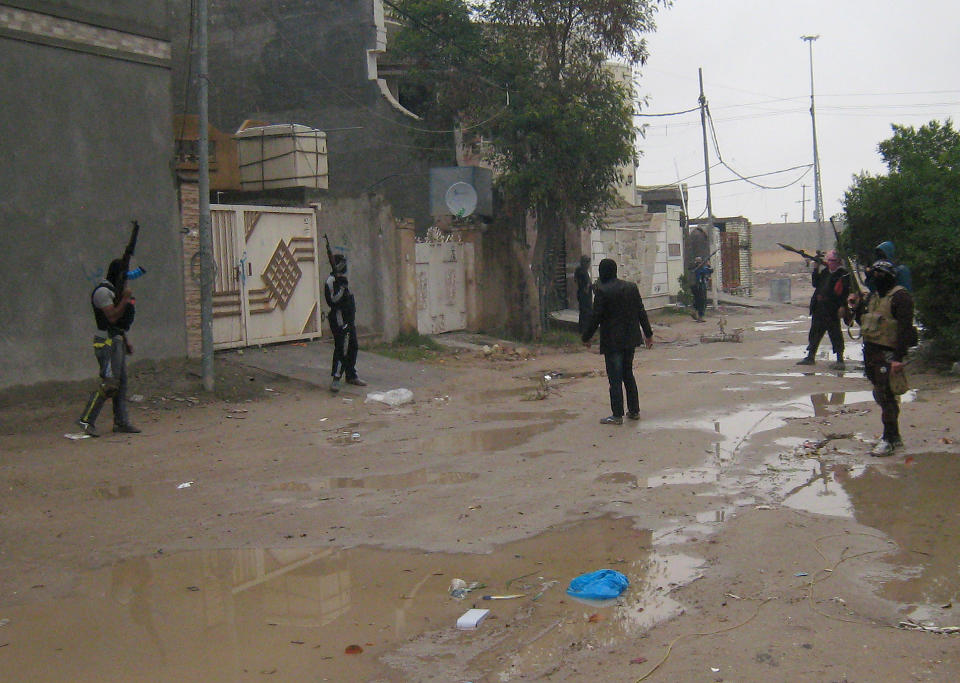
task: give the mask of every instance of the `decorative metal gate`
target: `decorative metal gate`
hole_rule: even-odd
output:
[[[315,217],[311,209],[215,205],[210,208],[216,276],[213,295],[213,332],[215,348],[226,348],[315,337],[321,334],[321,316]]]
[[[417,317],[418,331],[422,334],[432,334],[465,329],[467,324],[466,303],[466,260],[472,256],[472,245],[455,242],[419,243],[415,244],[417,285]]]

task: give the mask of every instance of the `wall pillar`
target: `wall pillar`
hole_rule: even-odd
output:
[[[416,265],[415,225],[412,219],[396,220],[396,231],[398,238],[398,288],[399,330],[401,334],[411,334],[418,332],[417,317],[417,288]]]

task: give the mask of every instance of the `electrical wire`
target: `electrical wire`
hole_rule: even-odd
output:
[[[651,114],[645,113],[634,113],[633,116],[638,117],[666,117],[680,115],[689,113],[694,112],[699,110],[699,106],[685,110],[676,112],[660,113],[655,113]]]

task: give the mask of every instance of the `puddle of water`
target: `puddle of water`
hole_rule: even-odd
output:
[[[73,593],[60,599],[4,607],[3,648],[4,670],[43,672],[47,680],[202,680],[207,682],[253,680],[315,681],[321,672],[326,680],[461,680],[480,671],[494,680],[516,667],[525,672],[574,640],[607,647],[634,636],[681,609],[669,594],[673,587],[696,579],[699,561],[682,555],[662,556],[653,552],[651,531],[634,529],[631,519],[601,518],[561,528],[503,547],[488,555],[426,553],[368,548],[206,550],[131,559],[79,577]],[[607,567],[626,573],[632,584],[621,598],[599,606],[582,604],[564,595],[569,581],[580,573]],[[472,606],[491,609],[491,614],[475,633],[456,631],[455,620]],[[453,578],[482,582],[487,586],[459,601],[447,594]],[[522,599],[482,600],[482,594],[526,594]],[[450,656],[469,647],[470,657]],[[363,652],[346,654],[354,644]]]
[[[550,413],[538,414],[539,422],[501,427],[467,430],[453,429],[425,440],[421,447],[424,452],[433,454],[454,455],[477,453],[492,453],[508,449],[522,444],[541,434],[552,430],[575,415],[566,411],[554,411]],[[517,413],[508,414],[516,421]]]
[[[815,416],[824,416],[836,412],[839,407],[863,403],[874,403],[872,391],[854,391],[852,392],[842,392],[820,393],[810,395],[810,400],[813,407]],[[917,390],[910,390],[900,397],[901,403],[910,403],[917,399]]]
[[[792,359],[797,361],[806,356],[806,343],[799,345],[786,345],[778,352],[774,354],[761,357],[764,360],[785,360]],[[828,349],[819,348],[815,358],[824,360],[833,359],[828,345]]]
[[[756,331],[782,331],[787,329],[792,326],[800,324],[804,320],[798,319],[793,320],[779,320],[761,321],[755,324],[753,328]]]
[[[424,485],[447,485],[471,481],[478,478],[479,474],[464,472],[431,472],[424,468],[409,472],[393,474],[371,475],[360,477],[333,477],[304,481],[283,482],[266,485],[263,490],[273,491],[313,492],[331,489],[356,488],[375,489],[407,489]]]
[[[122,485],[121,486],[103,487],[95,488],[94,493],[95,497],[107,500],[113,500],[133,497],[133,487]]]

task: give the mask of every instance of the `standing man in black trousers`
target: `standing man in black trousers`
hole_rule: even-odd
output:
[[[617,278],[617,263],[607,257],[599,263],[599,283],[594,291],[593,312],[589,325],[582,333],[582,341],[589,348],[591,339],[595,331],[600,327],[600,351],[604,354],[612,414],[600,420],[601,424],[622,425],[624,412],[624,387],[626,391],[627,417],[633,420],[640,420],[638,390],[632,367],[636,347],[642,342],[649,350],[653,345],[653,333],[637,285]]]
[[[580,259],[580,265],[575,269],[574,276],[577,289],[578,311],[578,330],[582,334],[588,325],[592,316],[592,284],[590,276],[590,260],[589,256],[583,255]]]
[[[345,379],[348,384],[366,387],[366,382],[360,379],[357,373],[356,366],[358,351],[358,342],[355,322],[356,306],[354,295],[350,290],[347,275],[347,261],[345,255],[337,254],[331,257],[332,271],[325,283],[324,295],[330,310],[328,319],[334,339],[334,350],[332,362],[330,390],[335,393],[341,389],[341,377],[345,374]]]

